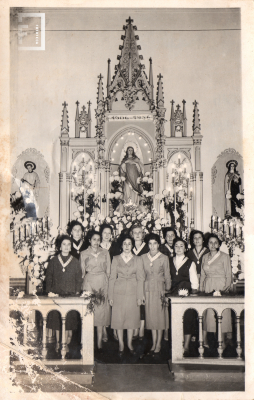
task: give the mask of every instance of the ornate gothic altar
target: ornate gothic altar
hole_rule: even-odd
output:
[[[140,198],[141,205],[150,195],[152,206],[161,218],[166,218],[169,224],[175,224],[180,203],[185,227],[189,229],[196,228],[203,229],[203,175],[201,167],[201,149],[202,139],[198,105],[197,101],[193,101],[193,122],[191,135],[187,133],[186,101],[182,100],[182,106],[171,101],[170,124],[170,132],[165,132],[166,112],[164,105],[163,76],[158,74],[156,86],[156,96],[154,96],[154,85],[152,59],[149,59],[149,77],[147,77],[140,53],[141,48],[138,44],[137,28],[130,17],[123,28],[124,34],[121,38],[123,42],[119,47],[121,54],[117,57],[119,61],[111,78],[111,59],[108,60],[106,87],[106,96],[103,87],[103,77],[100,73],[98,79],[97,106],[95,110],[96,122],[96,136],[91,138],[91,103],[88,101],[88,110],[83,106],[80,112],[78,100],[76,104],[75,135],[69,131],[67,102],[63,103],[60,143],[61,147],[61,167],[59,175],[59,225],[63,230],[69,221],[75,218],[85,220],[89,206],[88,201],[92,196],[97,205],[93,210],[95,217],[100,213],[104,218],[120,208],[112,207],[112,176],[118,171],[126,149],[131,145],[143,166],[143,176],[149,175],[152,180],[152,190],[148,193],[142,194]],[[121,204],[125,203],[123,197],[118,195]],[[78,211],[84,207],[83,214]],[[145,209],[151,212],[151,206]],[[79,203],[79,198],[84,200]]]

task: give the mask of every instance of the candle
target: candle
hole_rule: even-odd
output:
[[[223,227],[223,234],[226,233],[227,220],[224,220]]]
[[[238,236],[240,231],[239,227],[240,229],[240,227],[237,223],[236,225],[236,236]]]
[[[42,233],[44,231],[44,227],[45,219],[43,216],[42,221]]]
[[[232,221],[229,225],[229,235],[232,235],[232,229],[233,225]]]
[[[13,244],[15,244],[15,229],[13,229]]]
[[[168,196],[170,196],[171,188],[170,186],[168,189]]]
[[[24,225],[24,240],[26,240],[26,225]]]
[[[218,231],[220,229],[221,219],[222,218],[218,217]]]
[[[180,160],[181,159],[181,155],[179,153],[178,155],[178,159]]]
[[[21,228],[19,226],[19,242],[21,239]]]

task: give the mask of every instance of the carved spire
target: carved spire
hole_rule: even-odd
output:
[[[63,110],[61,124],[61,135],[66,134],[68,135],[69,129],[68,111],[67,108],[68,104],[65,102],[61,105],[63,105]]]
[[[98,85],[97,100],[97,104],[99,104],[99,103],[104,101],[103,83],[102,80],[103,76],[101,74],[98,76],[99,80]]]
[[[76,105],[76,110],[75,125],[75,137],[80,137],[79,126],[79,104],[80,104],[77,100]]]
[[[149,59],[150,64],[149,73],[149,82],[151,89],[151,99],[153,102],[153,91],[154,87],[153,82],[153,77],[152,62],[152,58]]]
[[[186,110],[185,106],[186,102],[185,100],[182,101],[183,105],[183,136],[186,137],[187,135],[187,123]]]
[[[112,60],[108,59],[108,67],[107,82],[107,96],[109,96],[109,90],[111,82],[111,69],[110,65],[111,61]]]
[[[133,21],[130,16],[126,21],[128,25],[124,25],[123,28],[125,31],[125,35],[122,35],[121,38],[123,41],[123,45],[119,46],[119,48],[121,51],[121,55],[118,56],[119,64],[116,68],[121,71],[121,74],[127,84],[129,83],[134,84],[144,66],[144,65],[140,64],[140,60],[142,60],[144,56],[139,55],[139,51],[142,48],[136,43],[139,39],[138,35],[135,35],[135,31],[137,30],[137,27],[132,25]]]
[[[197,107],[198,104],[196,100],[193,103],[194,107],[193,118],[193,133],[194,135],[199,134],[201,134],[201,127],[199,115],[199,109]]]
[[[164,108],[164,94],[163,90],[162,81],[163,76],[160,74],[156,77],[158,77],[157,94],[157,107],[160,108]]]

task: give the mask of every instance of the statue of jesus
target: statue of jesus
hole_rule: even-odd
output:
[[[125,203],[131,202],[139,207],[139,199],[142,193],[142,187],[139,183],[137,179],[143,177],[143,173],[144,167],[140,160],[136,155],[133,147],[129,146],[126,151],[125,155],[121,162],[119,169],[119,175],[125,177],[124,185],[123,190],[123,199]]]

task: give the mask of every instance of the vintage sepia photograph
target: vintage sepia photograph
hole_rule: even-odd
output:
[[[242,13],[240,7],[196,8],[38,7],[10,7],[10,174],[9,244],[9,372],[11,393],[24,395],[54,393],[86,393],[89,399],[121,399],[129,393],[132,399],[163,399],[178,393],[186,394],[196,392],[198,398],[221,391],[230,398],[241,398],[246,389],[246,329],[245,302],[246,263],[245,190],[249,183],[245,177],[242,77]]]

